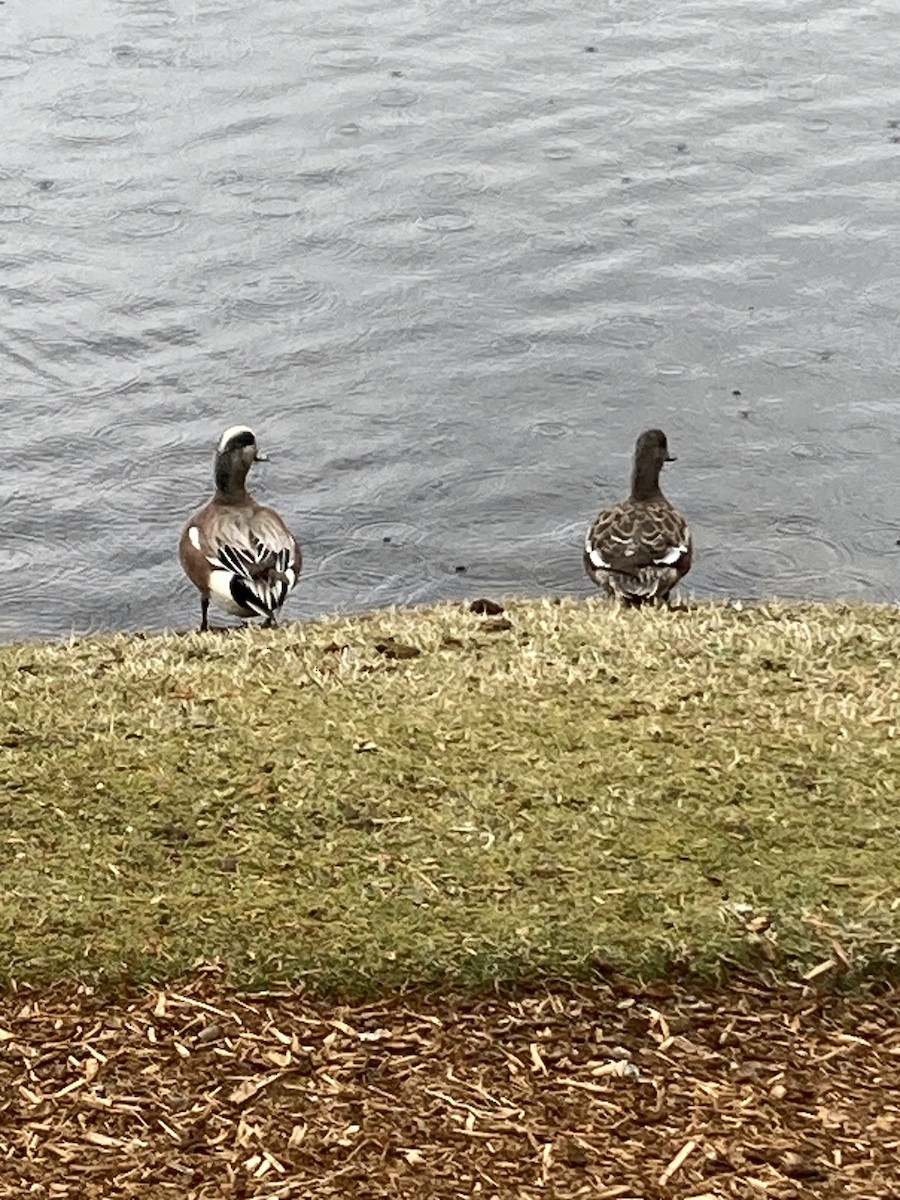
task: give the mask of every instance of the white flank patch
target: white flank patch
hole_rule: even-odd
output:
[[[241,425],[235,425],[225,430],[221,438],[217,449],[219,453],[223,452],[227,444],[234,436],[244,433],[248,434],[255,439],[255,436],[247,426]]]
[[[599,550],[595,548],[589,550],[588,556],[592,564],[599,569],[608,569],[609,565],[603,558]]]
[[[209,582],[210,599],[221,609],[233,615],[246,616],[246,610],[236,603],[230,591],[230,581],[233,576],[232,572],[220,569],[211,571]]]
[[[200,536],[199,529],[195,526],[191,526],[188,531],[188,537],[191,544],[196,550],[200,550]]]
[[[687,546],[682,544],[670,548],[663,556],[654,560],[655,564],[660,565],[675,565],[687,551]]]

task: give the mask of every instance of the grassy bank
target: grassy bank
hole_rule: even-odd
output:
[[[900,749],[900,623],[896,609],[856,606],[699,607],[679,612],[619,612],[591,602],[514,602],[502,616],[479,616],[456,605],[213,636],[114,637],[71,644],[0,647],[0,775],[9,782],[0,814],[0,979],[46,980],[70,975],[115,981],[176,976],[198,960],[221,959],[240,981],[304,980],[314,990],[362,989],[400,982],[584,975],[610,964],[631,974],[663,970],[675,959],[702,973],[729,959],[779,960],[798,972],[831,959],[824,972],[892,963],[900,937]]]

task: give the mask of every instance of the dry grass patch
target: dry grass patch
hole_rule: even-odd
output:
[[[588,975],[611,964],[631,974],[664,970],[675,960],[705,972],[732,958],[785,958],[801,970],[830,959],[828,971],[893,963],[899,936],[900,841],[897,830],[900,627],[896,608],[856,606],[701,607],[671,612],[620,612],[594,603],[537,601],[510,604],[502,615],[477,615],[452,605],[213,636],[124,637],[0,648],[0,772],[10,792],[0,814],[0,977],[36,980],[73,976],[120,981],[176,976],[198,959],[220,959],[238,981],[303,980],[311,990],[363,990],[402,982]]]

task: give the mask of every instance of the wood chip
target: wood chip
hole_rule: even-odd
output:
[[[277,1079],[281,1077],[281,1073],[260,1079],[252,1077],[246,1079],[229,1094],[229,1101],[233,1104],[240,1105],[244,1104],[258,1093],[272,1084]]]
[[[658,1181],[660,1186],[665,1186],[668,1182],[680,1169],[688,1158],[697,1147],[697,1142],[693,1140],[689,1140],[682,1147],[669,1163],[660,1175]]]
[[[547,1068],[536,1043],[532,1042],[530,1045],[530,1055],[534,1070],[538,1071],[545,1075],[548,1073]]]
[[[742,1200],[838,1189],[842,1200],[865,1200],[896,1195],[900,1080],[899,989],[835,993],[800,982],[780,989],[749,975],[726,990],[697,992],[672,983],[659,993],[626,982],[516,990],[515,994],[385,995],[367,1004],[333,1006],[284,989],[249,996],[228,992],[217,975],[201,972],[162,993],[114,996],[62,988],[0,993],[0,1055],[6,1136],[0,1195],[141,1200],[149,1193],[195,1200],[216,1196],[294,1200],[316,1191],[324,1196],[442,1200],[455,1195],[566,1200]],[[227,1033],[205,1042],[199,1038],[210,1013]]]
[[[90,1144],[105,1148],[119,1148],[125,1144],[123,1139],[109,1136],[97,1131],[89,1131],[84,1134],[84,1140]]]

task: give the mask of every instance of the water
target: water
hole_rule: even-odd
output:
[[[0,491],[1,638],[55,636],[94,629],[184,627],[198,619],[197,597],[177,566],[176,544],[183,520],[210,493],[210,453],[225,425],[250,422],[273,461],[254,473],[255,491],[280,509],[305,545],[306,567],[289,616],[484,593],[592,592],[579,562],[582,532],[598,507],[625,494],[633,437],[651,423],[664,427],[679,461],[664,476],[668,495],[692,520],[697,548],[690,590],[699,595],[896,599],[900,585],[900,387],[898,383],[900,82],[889,48],[897,32],[894,3],[615,1],[590,16],[576,0],[355,0],[108,0],[37,0],[0,9],[0,94],[5,149],[0,169],[0,401],[5,439]]]

